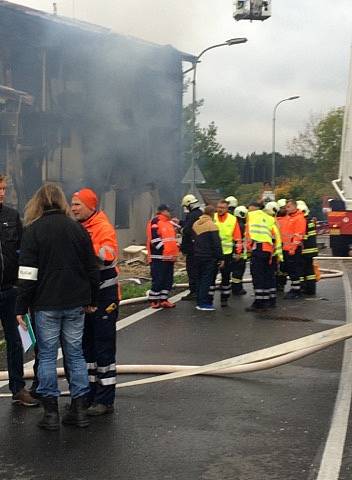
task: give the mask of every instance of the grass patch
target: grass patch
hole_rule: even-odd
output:
[[[141,285],[138,285],[134,283],[128,283],[122,282],[121,285],[122,296],[122,300],[141,297],[146,296],[146,292],[152,287],[150,282],[145,283]],[[174,283],[188,283],[188,278],[186,274],[183,274],[174,276]]]

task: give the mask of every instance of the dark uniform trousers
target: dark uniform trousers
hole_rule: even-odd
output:
[[[4,332],[7,349],[7,360],[9,376],[9,387],[12,393],[15,394],[19,392],[25,385],[23,378],[23,348],[18,330],[15,311],[16,297],[17,291],[15,287],[10,287],[0,291],[0,317]]]
[[[197,292],[197,305],[201,306],[208,305],[213,303],[213,297],[210,293],[210,290],[218,269],[217,264],[217,260],[211,259],[203,259],[199,257],[195,257],[195,264]]]
[[[313,257],[308,255],[302,255],[303,265],[303,288],[304,292],[308,295],[315,295],[316,293],[316,277],[314,268]]]
[[[186,268],[189,281],[189,287],[190,293],[196,293],[197,269],[195,263],[195,257],[193,253],[188,253],[190,254],[186,254]]]
[[[94,314],[86,314],[83,338],[83,351],[87,364],[90,386],[89,400],[92,402],[107,405],[113,405],[115,397],[116,373],[116,323],[118,316],[118,308],[110,313],[106,313],[106,308],[113,303],[117,303],[117,292],[116,285],[99,290],[98,309]]]
[[[236,261],[234,260],[232,264],[232,292],[235,294],[243,290],[243,277],[246,267],[246,260],[241,258],[240,260]]]
[[[294,255],[289,255],[287,251],[284,251],[284,258],[285,266],[287,273],[290,278],[291,282],[291,290],[297,293],[301,293],[301,279],[303,276],[303,263],[302,248],[298,247]]]
[[[151,289],[149,293],[149,301],[158,300],[164,300],[168,299],[169,294],[172,288],[173,282],[174,262],[169,261],[165,261],[157,259],[152,259],[150,266],[151,271],[152,283]]]
[[[255,306],[261,306],[268,305],[270,300],[270,292],[273,287],[272,281],[273,273],[271,258],[271,252],[262,251],[261,245],[258,242],[256,248],[252,252],[250,266],[255,297]]]
[[[221,283],[220,287],[221,295],[221,300],[226,301],[231,294],[231,287],[230,280],[232,268],[233,261],[233,257],[232,253],[223,256],[224,264],[224,268],[220,269],[221,277]],[[214,272],[212,285],[210,286],[209,295],[214,296],[216,288],[216,277],[218,272],[217,268],[215,272]]]
[[[278,263],[277,258],[276,256],[272,256],[270,264],[270,279],[269,298],[269,305],[274,306],[276,305],[277,291],[277,281]]]

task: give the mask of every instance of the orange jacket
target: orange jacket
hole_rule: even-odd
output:
[[[96,256],[103,262],[116,262],[118,258],[118,245],[116,232],[105,213],[101,211],[98,211],[82,223],[82,224],[90,234]]]
[[[298,247],[302,246],[303,241],[306,230],[306,220],[302,212],[297,209],[294,213],[290,214],[283,217],[278,217],[279,224],[282,240],[283,246],[283,250],[289,252],[290,254],[294,254]]]
[[[147,233],[147,242],[148,258],[149,262],[154,259],[174,262],[179,253],[179,246],[176,239],[175,229],[172,223],[168,217],[162,214],[158,214],[151,220],[147,224],[146,235]]]
[[[118,298],[120,298],[120,294],[118,284],[118,270],[117,266],[118,256],[118,245],[116,232],[105,213],[101,211],[97,211],[85,221],[82,224],[88,232],[91,238],[94,250],[99,262],[101,282],[100,289],[116,285],[117,289]]]

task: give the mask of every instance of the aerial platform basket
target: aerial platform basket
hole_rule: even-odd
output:
[[[271,0],[234,0],[233,4],[234,8],[233,16],[236,21],[243,20],[248,20],[252,21],[257,20],[263,21],[271,17]]]

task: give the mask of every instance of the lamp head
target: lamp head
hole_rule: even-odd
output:
[[[235,45],[237,44],[246,43],[248,41],[247,38],[234,38],[227,40],[225,43],[229,46]]]

